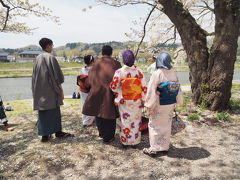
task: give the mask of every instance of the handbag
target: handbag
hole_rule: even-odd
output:
[[[148,127],[149,119],[147,116],[146,118],[145,109],[143,109],[143,114],[141,118],[141,123],[139,129],[140,130],[142,135],[147,136],[149,136],[149,131]]]
[[[145,136],[149,136],[149,129],[148,128],[149,118],[148,118],[144,116],[142,116],[141,119],[142,121],[140,127],[141,134]]]
[[[175,115],[172,120],[172,122],[171,135],[174,135],[180,132],[186,128],[186,124],[185,123],[177,114],[176,110],[174,110]]]
[[[89,81],[88,80],[88,76],[86,75],[78,75],[77,78],[77,84],[80,88],[80,91],[85,93],[89,93],[90,89]]]

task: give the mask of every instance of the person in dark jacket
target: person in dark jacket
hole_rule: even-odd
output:
[[[3,123],[5,131],[8,131],[8,121],[7,117],[5,113],[5,110],[1,96],[0,97],[0,123]]]
[[[110,88],[110,84],[114,75],[115,71],[121,67],[121,63],[117,61],[112,58],[113,49],[109,46],[104,46],[102,49],[102,58],[98,59],[93,65],[89,73],[89,81],[91,88],[83,108],[83,114],[90,116],[96,116],[96,124],[98,128],[99,134],[105,143],[110,142],[114,140],[116,127],[116,120],[119,116],[119,113],[117,107],[114,103],[114,98],[115,98],[114,94]]]

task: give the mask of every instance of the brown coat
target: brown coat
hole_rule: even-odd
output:
[[[121,68],[121,64],[117,61],[109,57],[104,57],[99,59],[94,63],[92,68],[89,73],[89,82],[91,86],[91,89],[87,98],[85,104],[83,108],[83,114],[91,116],[94,116],[106,119],[115,119],[119,117],[118,109],[117,108],[114,103],[114,94],[109,87],[115,72],[117,69]]]

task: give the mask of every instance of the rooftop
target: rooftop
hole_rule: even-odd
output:
[[[38,50],[26,50],[22,52],[21,51],[20,55],[27,54],[34,55],[38,54],[37,55],[42,53],[42,51]]]
[[[5,52],[0,52],[0,57],[4,57],[9,56],[9,53]]]

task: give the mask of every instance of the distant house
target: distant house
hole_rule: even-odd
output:
[[[8,55],[9,57],[9,53],[5,52],[3,52],[1,53],[0,51],[0,62],[9,62]]]
[[[148,62],[147,61],[145,58],[141,58],[137,60],[137,62],[144,63]]]
[[[83,57],[75,56],[73,58],[68,60],[68,62],[75,62],[79,63],[83,62]]]
[[[42,51],[36,50],[26,50],[24,51],[19,54],[20,57],[21,58],[16,61],[20,62],[32,62],[38,55],[42,53]]]

